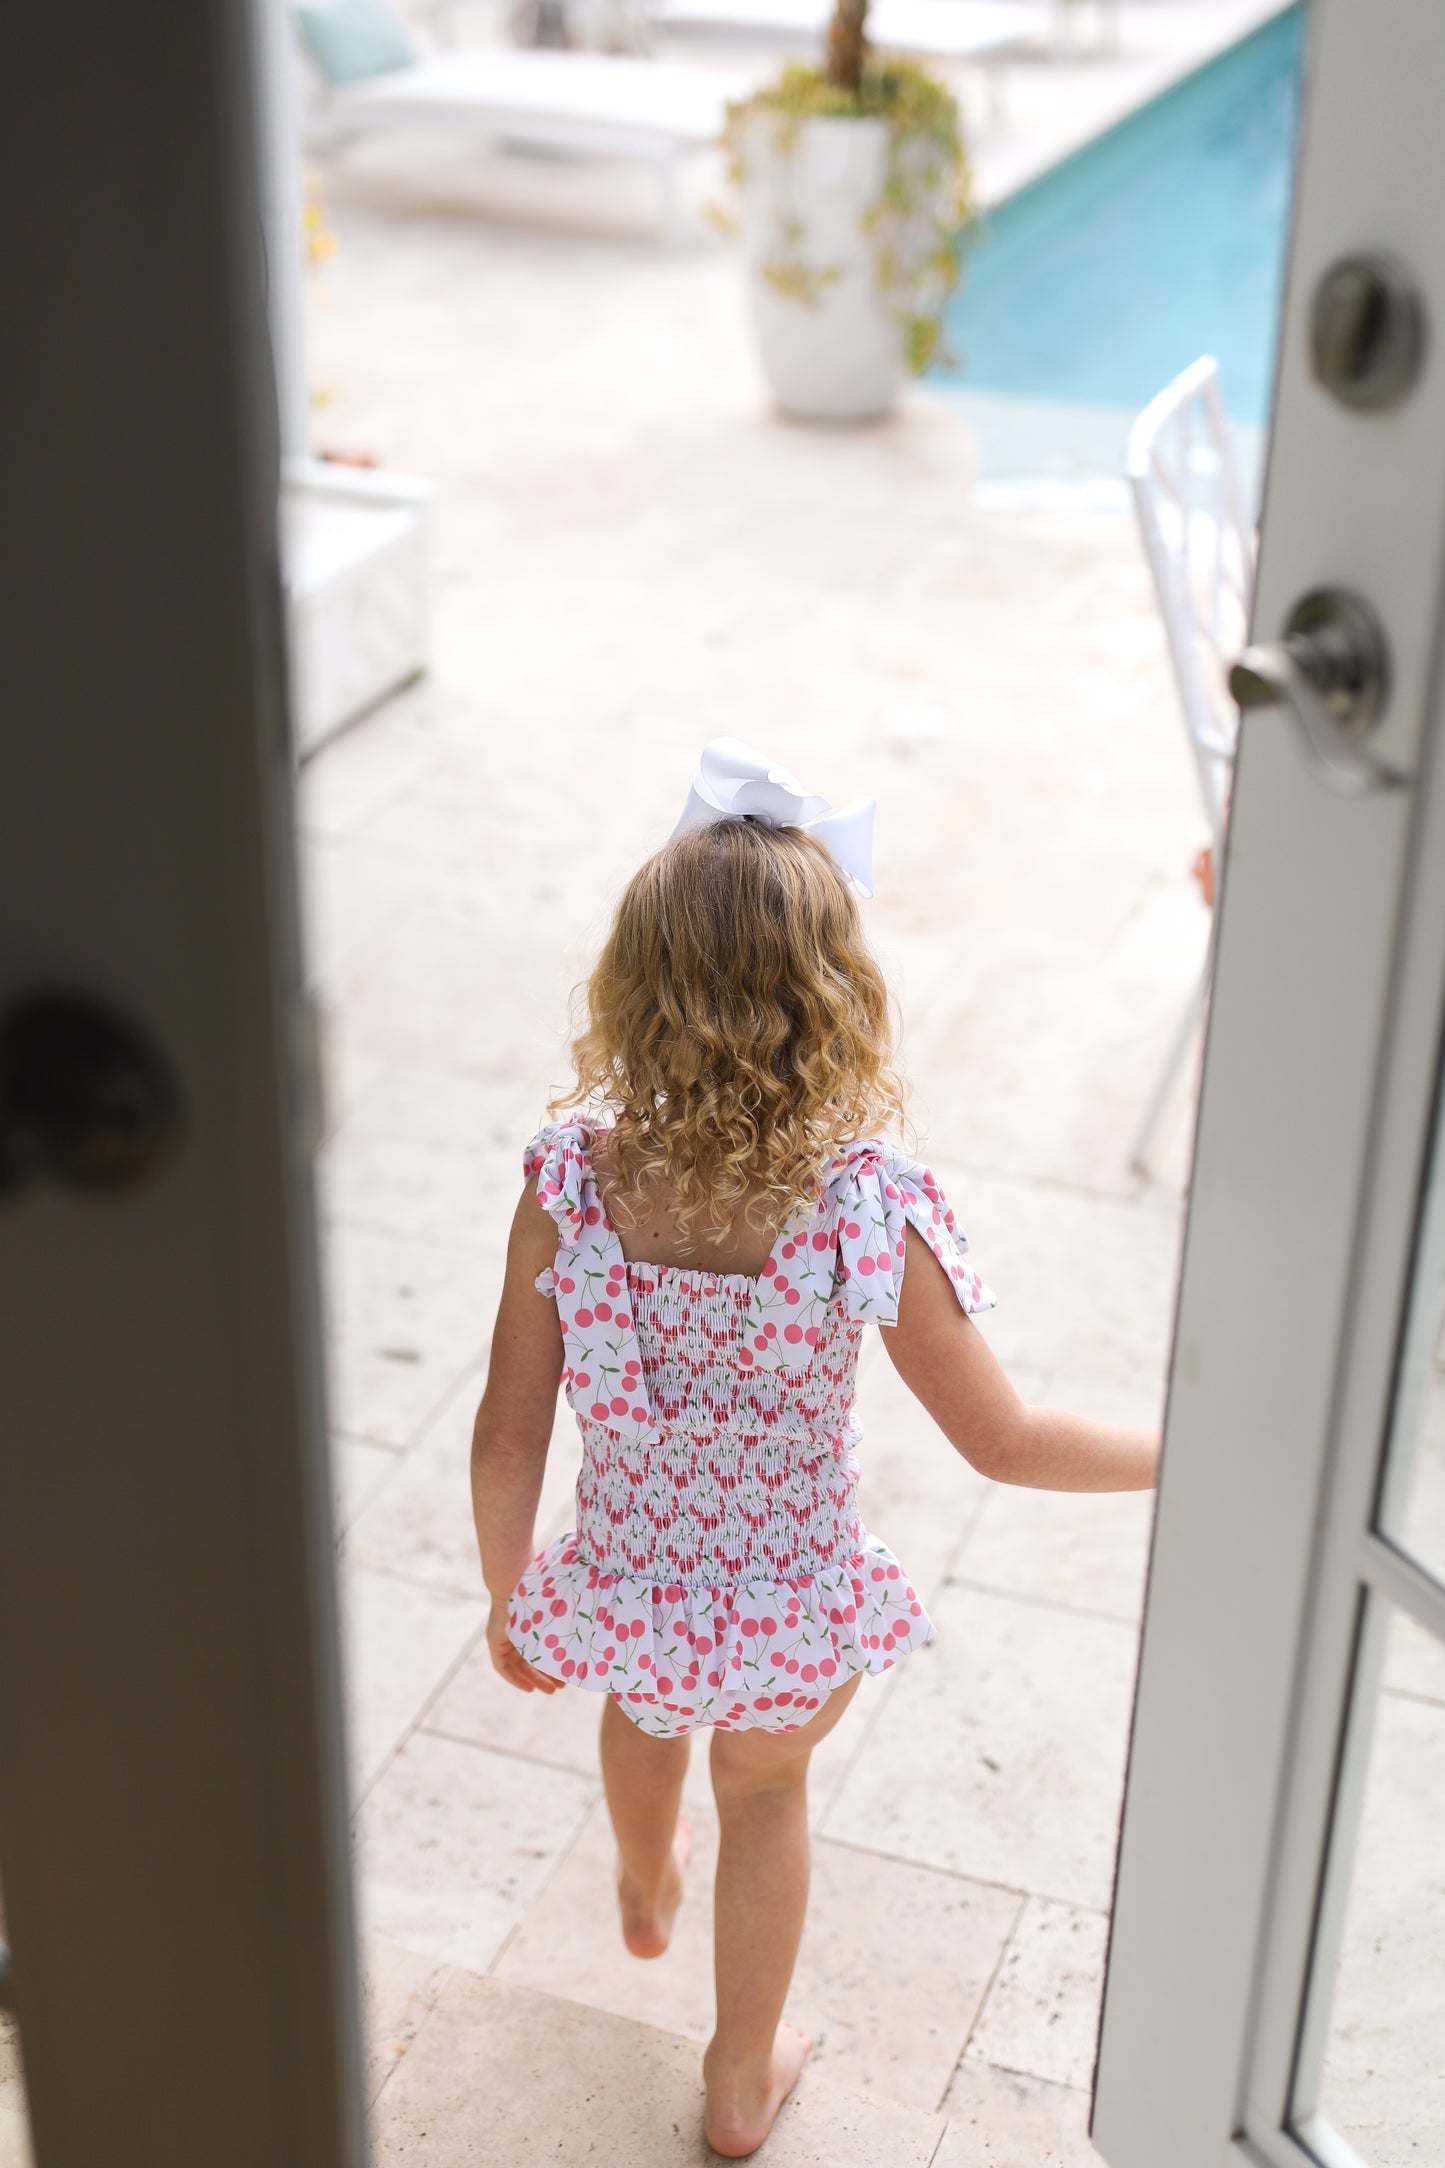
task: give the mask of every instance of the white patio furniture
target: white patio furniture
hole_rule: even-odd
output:
[[[1034,14],[1007,0],[873,0],[867,23],[867,38],[880,51],[978,64],[984,70],[995,110],[1001,101],[998,65],[1009,56],[1038,43]],[[750,43],[822,47],[833,11],[832,0],[652,0],[653,19],[661,30],[740,38]]]
[[[1060,54],[1071,58],[1078,50],[1076,33],[1078,17],[1088,6],[1096,21],[1095,49],[1114,54],[1119,48],[1119,18],[1120,0],[1051,0],[1054,48]]]
[[[673,243],[680,229],[677,180],[680,162],[720,141],[729,100],[747,94],[747,80],[684,63],[571,51],[467,49],[433,53],[405,65],[334,86],[318,80],[304,117],[307,142],[318,149],[363,133],[409,129],[443,130],[537,150],[642,163],[654,167],[658,177],[664,236]]]
[[[1142,540],[1154,584],[1209,829],[1213,879],[1221,874],[1239,713],[1228,690],[1227,669],[1246,642],[1256,555],[1255,532],[1246,512],[1221,394],[1218,363],[1206,355],[1187,368],[1141,412],[1130,435],[1126,464]],[[1214,955],[1213,925],[1204,963],[1140,1118],[1129,1152],[1129,1165],[1139,1171],[1207,1000]]]

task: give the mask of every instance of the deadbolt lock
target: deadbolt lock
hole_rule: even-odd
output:
[[[1310,322],[1311,363],[1316,380],[1344,404],[1357,410],[1381,411],[1405,399],[1420,374],[1426,343],[1425,315],[1418,289],[1403,266],[1385,253],[1368,252],[1343,257],[1326,270],[1315,289]]]

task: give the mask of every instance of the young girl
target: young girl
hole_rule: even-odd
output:
[[[678,832],[629,883],[592,979],[569,1106],[606,1110],[606,1126],[581,1118],[544,1128],[528,1149],[471,1467],[494,1666],[517,1689],[552,1694],[565,1684],[602,1695],[601,1766],[617,1847],[622,1937],[639,1959],[663,1954],[683,1892],[689,1838],[679,1804],[693,1731],[708,1726],[721,1836],[715,1896],[716,2025],[703,2059],[706,2137],[720,2154],[741,2158],[762,2144],[813,2043],[781,2020],[804,1921],[810,1867],[805,1783],[811,1750],[836,1725],[866,1673],[882,1673],[931,1636],[931,1623],[897,1559],[858,1519],[854,1372],[865,1328],[878,1323],[894,1365],[958,1454],[994,1480],[1060,1490],[1124,1490],[1154,1483],[1158,1436],[1022,1405],[969,1318],[995,1300],[964,1260],[965,1241],[933,1175],[877,1133],[900,1116],[884,983],[865,945],[854,887],[871,892],[871,802],[838,816],[736,740],[709,746]],[[583,1445],[575,1528],[533,1557],[535,1513],[560,1380],[577,1415]]]

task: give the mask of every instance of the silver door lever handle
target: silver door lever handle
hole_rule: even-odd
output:
[[[1307,594],[1295,605],[1280,640],[1246,649],[1229,672],[1230,690],[1243,711],[1279,705],[1292,718],[1308,759],[1321,780],[1340,794],[1354,796],[1409,783],[1408,773],[1382,757],[1368,742],[1383,713],[1390,689],[1385,636],[1372,610],[1360,598],[1341,589],[1319,589]]]

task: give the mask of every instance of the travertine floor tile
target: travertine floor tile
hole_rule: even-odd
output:
[[[1387,1691],[1379,1697],[1344,1909],[1323,2060],[1321,2110],[1362,2159],[1379,2168],[1404,2168],[1445,2158],[1445,2058],[1441,2051],[1442,1984],[1445,1980],[1445,1873],[1442,1869],[1440,1801],[1445,1794],[1445,1704]]]
[[[426,1706],[429,1699],[485,1623],[485,1606],[476,1598],[418,1586],[356,1566],[342,1558],[338,1575],[344,1645],[349,1751],[353,1798],[360,1798]]]
[[[1142,1605],[1154,1493],[1081,1494],[1049,1493],[996,1484],[954,1562],[954,1577],[969,1585],[1050,1601],[1133,1622]]]
[[[432,900],[376,941],[340,989],[359,1043],[389,1063],[435,1069],[451,1068],[500,1081],[560,1073],[564,1060],[566,978],[558,985],[548,973],[538,973],[533,947],[520,938],[512,898],[494,889],[484,899],[456,900],[440,885]]]
[[[1445,1647],[1401,1611],[1392,1620],[1387,1642],[1383,1679],[1388,1688],[1445,1705]]]
[[[702,2092],[697,2042],[505,1982],[456,1977],[381,2097],[373,2121],[377,2167],[425,2162],[427,2168],[532,2168],[532,2164],[616,2161],[642,2168],[702,2168],[716,2159],[702,2137]],[[821,2075],[806,2070],[759,2159],[770,2168],[928,2168],[944,2126],[939,2118],[839,2089]]]
[[[954,1153],[1003,1173],[1067,1183],[1128,1200],[1140,1187],[1126,1160],[1133,1132],[1202,960],[1208,918],[1183,874],[1195,844],[1188,780],[1181,778],[1176,850],[1180,878],[1143,909],[1161,918],[1171,939],[1153,944],[1169,971],[1140,971],[1140,928],[1127,920],[1144,870],[1130,866],[1113,927],[1099,924],[1098,833],[1087,838],[1077,860],[1077,895],[1057,894],[1050,902],[1057,919],[1021,942],[1015,926],[991,946],[987,968],[972,986],[954,976],[948,997],[930,1003],[929,1034],[920,1046],[933,1076],[930,1115]],[[1075,924],[1097,929],[1093,951],[1084,959],[1071,952]],[[1176,1086],[1181,1097],[1193,1094],[1193,1069]]]
[[[507,1683],[495,1671],[485,1642],[470,1653],[428,1715],[426,1728],[471,1743],[537,1760],[594,1777],[598,1768],[597,1734],[605,1697],[568,1684],[559,1694],[525,1693]]]
[[[469,1471],[472,1430],[486,1371],[467,1371],[385,1482],[376,1488],[352,1528],[346,1549],[358,1562],[386,1569],[438,1587],[482,1597],[484,1589],[472,1516]],[[538,1547],[571,1523],[580,1447],[575,1417],[560,1396],[535,1525]]]
[[[528,1078],[498,1080],[383,1063],[359,1096],[327,1146],[325,1173],[328,1208],[338,1219],[427,1240],[480,1249],[490,1262],[499,1294],[508,1232],[522,1188],[522,1151],[542,1118],[541,1101]]]
[[[1085,1388],[1095,1397],[1092,1412],[1108,1412],[1118,1420],[1160,1420],[1178,1266],[1180,1216],[1176,1204],[1147,1197],[1126,1203],[977,1171],[966,1173],[940,1156],[935,1168],[948,1194],[970,1192],[972,1217],[968,1225],[976,1267],[999,1297],[998,1307],[980,1320],[980,1327],[1011,1376],[1019,1363],[1049,1376],[1049,1396],[1068,1406]]]
[[[479,1365],[489,1342],[498,1285],[494,1260],[471,1251],[412,1240],[349,1225],[332,1225],[329,1231],[327,1292],[330,1315],[329,1388],[334,1425],[349,1435],[391,1445],[407,1445],[465,1373]]]
[[[1135,1662],[1135,1633],[1119,1624],[955,1586],[945,1590],[932,1606],[939,1637],[903,1665],[863,1756],[845,1781],[823,1824],[825,1834],[990,1882],[1101,1908],[1109,1903]]]
[[[816,1842],[808,1920],[787,2010],[792,2021],[815,2036],[815,2064],[846,2083],[916,2107],[933,2106],[948,2082],[1019,1910],[1018,1896],[823,1841]],[[710,1889],[716,1865],[717,1823],[710,1802],[688,1801],[694,1844],[688,1892],[670,1951],[647,1964],[628,1956],[618,1932],[613,1874],[615,1851],[604,1805],[600,1801],[580,1836],[499,1960],[496,1976],[706,2039],[714,2019]]]
[[[1086,2091],[1049,2083],[967,2059],[958,2070],[942,2106],[949,2126],[931,2168],[1101,2168],[1100,2158],[1087,2139],[1089,2096]]]
[[[330,1439],[330,1450],[336,1535],[342,1537],[380,1485],[396,1471],[398,1460],[395,1450],[370,1442],[333,1433]]]
[[[447,733],[445,705],[434,679],[424,678],[392,697],[365,719],[365,727],[343,731],[300,767],[297,788],[297,818],[302,831],[317,836],[341,836],[371,809],[426,765]]]
[[[615,1848],[604,1801],[599,1798],[569,1854],[532,1904],[496,1966],[497,1977],[706,2041],[714,2018],[710,1895],[716,1866],[717,1824],[710,1802],[693,1798],[686,1803],[694,1841],[686,1898],[679,1914],[672,1945],[661,1959],[643,1962],[627,1953],[619,1932],[614,1879]]]
[[[351,840],[301,830],[298,854],[308,980],[314,985],[333,986],[384,930],[395,925],[399,916],[426,899],[431,884],[428,869],[393,853],[366,848]],[[319,783],[321,770],[314,763],[307,776],[315,774]]]
[[[451,1967],[375,1937],[362,1937],[359,1948],[367,2102],[371,2105],[397,2066],[452,1976]]]
[[[823,1839],[814,1845],[813,1885],[793,2000],[802,2024],[817,2031],[819,2065],[843,2083],[920,2108],[935,2105],[1018,1910],[1014,1893],[869,1856]]]
[[[968,2057],[1059,2084],[1086,2088],[1091,2084],[1107,1937],[1107,1919],[1104,1914],[1031,1898],[1025,1904],[969,2044]]]
[[[362,1918],[369,1932],[437,1961],[486,1971],[567,1850],[598,1794],[598,1784],[572,1773],[419,1732],[414,1734],[369,1794],[357,1824]]]

